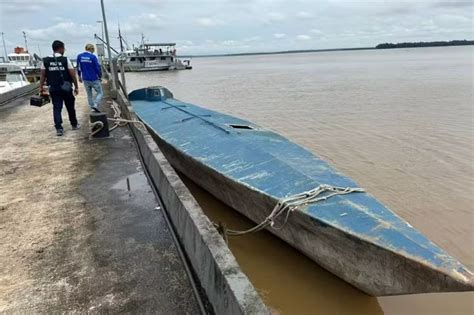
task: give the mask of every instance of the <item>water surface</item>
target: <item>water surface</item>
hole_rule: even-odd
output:
[[[273,130],[310,150],[356,181],[395,212],[473,270],[474,266],[474,224],[473,205],[474,199],[473,50],[473,46],[407,49],[332,52],[300,54],[207,58],[192,59],[193,71],[127,73],[128,90],[153,85],[163,85],[169,88],[177,98],[246,119]],[[268,304],[284,314],[473,314],[473,293],[434,294],[374,299],[365,295],[318,267],[303,256],[268,233],[232,240],[230,245],[239,262]],[[225,221],[230,225],[244,226],[250,223],[187,181],[199,201],[211,217]]]

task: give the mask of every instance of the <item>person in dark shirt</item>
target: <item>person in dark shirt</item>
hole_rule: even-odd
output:
[[[95,49],[93,44],[87,44],[85,47],[85,51],[77,56],[77,71],[80,82],[83,82],[87,93],[89,105],[92,111],[99,112],[98,106],[99,107],[103,96],[103,92],[101,84],[101,78],[102,76],[101,67],[97,58],[93,53]],[[96,93],[95,100],[93,97],[93,89]]]
[[[62,113],[63,103],[65,104],[73,131],[79,128],[79,124],[77,120],[75,109],[75,97],[78,93],[78,84],[75,72],[71,62],[67,57],[63,56],[65,51],[64,43],[56,39],[52,44],[53,55],[43,58],[40,69],[40,93],[45,95],[45,81],[49,88],[49,94],[51,98],[53,106],[53,114],[56,131],[57,136],[61,136],[65,133],[62,124]],[[74,90],[72,85],[74,82]]]

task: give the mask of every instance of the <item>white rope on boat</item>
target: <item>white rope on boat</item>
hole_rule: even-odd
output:
[[[136,123],[140,124],[145,127],[145,124],[143,122],[136,120],[130,120],[119,118],[121,119],[111,118],[106,118],[110,121],[119,122],[119,124],[116,125],[123,126],[124,126],[128,123]],[[114,129],[115,125],[110,130],[110,131]],[[120,122],[124,123],[125,124],[120,124],[121,123]]]
[[[108,131],[111,131],[120,126],[124,126],[128,123],[138,123],[145,127],[144,123],[140,121],[136,120],[130,120],[124,119],[123,120],[121,111],[119,107],[116,103],[112,103],[112,105],[111,106],[114,112],[114,118],[108,118],[109,121],[111,121],[115,122],[114,126]]]
[[[221,225],[213,224],[227,236],[241,236],[246,234],[253,233],[263,230],[269,226],[275,229],[282,229],[286,224],[291,213],[301,207],[326,200],[337,195],[343,195],[358,192],[365,192],[363,188],[340,187],[323,184],[313,189],[281,199],[275,206],[272,211],[262,222],[247,230],[240,231],[229,229],[227,229]],[[276,219],[284,214],[285,218],[283,222],[280,226],[276,227],[275,224]],[[330,192],[322,197],[320,195],[326,192]]]

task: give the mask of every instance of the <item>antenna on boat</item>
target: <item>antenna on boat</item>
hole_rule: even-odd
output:
[[[118,38],[120,42],[120,51],[123,52],[124,50],[123,44],[122,40],[123,40],[121,33],[120,26],[120,24],[118,24]]]
[[[23,35],[25,43],[25,48],[26,52],[28,52],[28,48],[27,41],[26,33],[25,31],[21,32],[23,33]]]
[[[5,58],[5,62],[9,61],[8,60],[8,56],[5,43],[4,38],[4,32],[1,32],[3,45],[4,52]]]

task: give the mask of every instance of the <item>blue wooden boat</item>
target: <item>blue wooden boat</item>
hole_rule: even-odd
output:
[[[264,222],[280,200],[326,185],[357,188],[357,184],[308,151],[281,136],[247,121],[213,111],[174,99],[170,91],[162,87],[151,87],[133,91],[128,97],[136,113],[154,135],[158,144],[173,166],[212,194],[256,223]],[[436,245],[368,193],[356,191],[350,193],[331,196],[332,191],[325,191],[319,196],[331,197],[301,205],[275,219],[277,225],[284,225],[278,229],[267,225],[268,230],[302,252],[318,264],[366,293],[375,296],[395,295],[432,292],[473,291],[473,274],[458,261]]]

